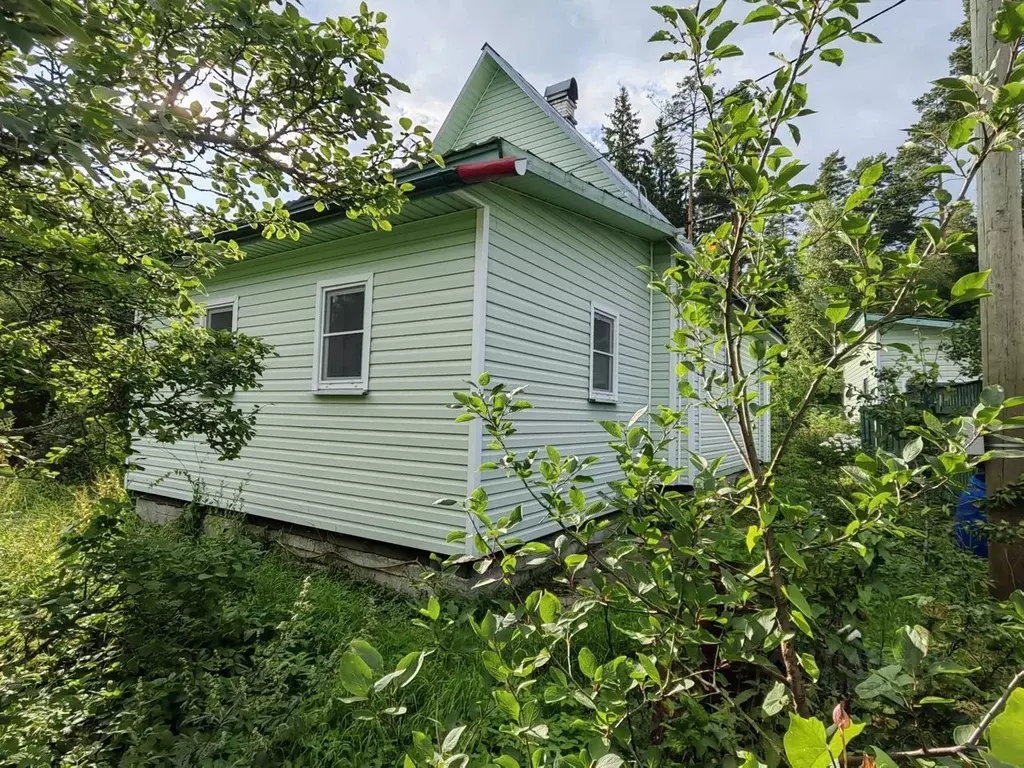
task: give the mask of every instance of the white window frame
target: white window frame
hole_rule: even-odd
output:
[[[365,394],[368,390],[373,294],[373,273],[358,275],[347,275],[319,281],[316,287],[316,305],[314,335],[314,350],[312,380],[312,392],[320,394],[353,395]],[[365,292],[364,300],[363,335],[361,370],[360,376],[343,379],[324,379],[322,375],[324,328],[325,315],[327,307],[325,298],[328,293],[355,287],[362,287]]]
[[[591,302],[591,308],[588,332],[590,338],[589,347],[589,401],[597,403],[618,403],[620,347],[619,343],[620,331],[620,315],[618,309],[596,302]],[[612,355],[612,372],[611,391],[598,390],[594,388],[594,366],[593,362],[595,353],[594,322],[598,314],[613,320]]]
[[[201,319],[202,327],[209,329],[209,315],[213,311],[230,307],[232,311],[232,321],[230,330],[236,333],[238,325],[238,296],[231,296],[229,297],[219,297],[210,299],[204,302],[204,313]]]

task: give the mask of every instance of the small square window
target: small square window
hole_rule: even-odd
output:
[[[369,338],[372,298],[372,275],[343,281],[322,282],[318,286],[316,355],[313,386],[314,391],[343,394],[363,394],[368,386]]]
[[[616,311],[592,305],[591,318],[591,365],[590,400],[597,402],[613,402],[617,401],[618,357],[618,331],[619,317]]]
[[[237,298],[207,302],[206,313],[203,323],[204,327],[211,331],[236,331]]]

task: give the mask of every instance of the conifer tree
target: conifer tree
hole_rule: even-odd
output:
[[[685,190],[680,172],[678,147],[665,118],[659,118],[656,123],[656,131],[652,144],[650,155],[649,185],[646,190],[648,198],[674,225],[681,226],[685,223],[686,215],[684,200]]]
[[[614,167],[630,181],[634,183],[642,183],[644,173],[643,150],[641,143],[641,121],[638,113],[632,104],[627,89],[622,85],[615,99],[612,112],[607,115],[609,122],[603,129],[603,138],[607,148],[607,157]]]
[[[845,199],[853,188],[853,183],[850,179],[848,168],[845,157],[838,150],[834,150],[825,157],[819,167],[819,174],[815,184],[829,200],[836,201]]]

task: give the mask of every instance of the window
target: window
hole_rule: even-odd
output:
[[[372,274],[348,279],[322,282],[318,284],[316,319],[316,347],[314,359],[313,391],[346,394],[363,394],[368,387],[369,350],[372,295]]]
[[[592,304],[591,311],[591,361],[590,400],[597,402],[615,402],[617,398],[618,370],[618,333],[619,317],[616,311]]]
[[[207,302],[204,323],[204,327],[212,331],[236,331],[237,296],[227,299],[221,299]]]

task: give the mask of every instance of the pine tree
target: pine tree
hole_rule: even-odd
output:
[[[682,226],[686,219],[684,200],[685,191],[679,167],[678,147],[665,118],[659,118],[656,123],[656,129],[651,148],[648,178],[647,197],[675,226]]]
[[[626,88],[621,86],[615,99],[612,112],[608,114],[609,124],[603,127],[603,138],[607,148],[607,157],[614,167],[630,181],[634,183],[642,183],[644,167],[640,128],[641,122],[639,115],[633,106]]]
[[[819,173],[815,185],[831,201],[836,202],[844,200],[852,192],[853,184],[849,177],[848,169],[845,157],[837,149],[825,157],[819,167]]]
[[[676,90],[666,108],[666,114],[672,124],[677,138],[681,184],[682,205],[685,214],[683,224],[690,239],[696,239],[719,226],[729,208],[728,199],[723,191],[710,188],[700,174],[703,161],[695,140],[695,134],[702,128],[706,118],[704,111],[704,98],[696,77],[691,76],[677,83]],[[718,92],[716,98],[725,94]]]

